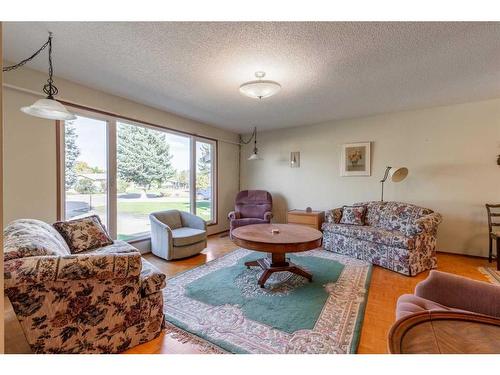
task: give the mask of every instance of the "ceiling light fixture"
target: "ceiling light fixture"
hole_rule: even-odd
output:
[[[262,71],[257,71],[255,74],[257,80],[246,82],[241,85],[239,89],[242,94],[249,97],[257,99],[262,99],[274,95],[281,89],[281,85],[277,82],[269,80],[263,80],[266,73]]]
[[[48,46],[49,74],[47,82],[43,87],[43,92],[48,96],[44,99],[40,99],[30,106],[23,107],[19,110],[29,115],[46,119],[57,120],[72,120],[77,119],[75,115],[67,110],[62,104],[53,98],[58,94],[58,90],[53,81],[52,49],[52,33],[49,32],[48,40],[31,56],[14,65],[3,68],[3,72],[14,70],[24,65],[33,59]]]

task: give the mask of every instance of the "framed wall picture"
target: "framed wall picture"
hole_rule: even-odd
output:
[[[370,159],[371,151],[370,147],[372,142],[362,142],[360,143],[351,143],[342,145],[341,162],[340,170],[341,172],[341,176],[371,176],[371,163]]]

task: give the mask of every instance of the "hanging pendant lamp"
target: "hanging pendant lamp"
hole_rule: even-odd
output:
[[[53,81],[52,47],[52,33],[49,32],[49,36],[47,41],[41,48],[28,58],[15,65],[3,68],[3,71],[8,71],[17,69],[33,59],[48,46],[49,48],[49,72],[48,70],[49,77],[46,84],[43,87],[43,92],[48,96],[44,99],[40,99],[31,105],[23,107],[19,110],[29,115],[41,118],[53,120],[60,120],[67,121],[76,119],[75,115],[67,110],[64,105],[53,98],[58,94],[58,90]]]

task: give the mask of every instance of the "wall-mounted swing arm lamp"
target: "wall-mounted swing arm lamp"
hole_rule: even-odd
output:
[[[76,119],[76,116],[68,111],[62,104],[53,98],[58,94],[58,90],[53,81],[53,73],[54,71],[52,61],[52,33],[49,32],[48,40],[35,52],[29,57],[12,66],[3,67],[2,71],[6,72],[17,69],[34,59],[37,56],[48,46],[48,56],[49,66],[47,83],[43,87],[43,92],[48,96],[44,99],[39,99],[32,105],[23,107],[19,110],[29,115],[46,119],[57,120],[72,120]]]
[[[254,140],[254,144],[253,153],[249,156],[247,160],[251,161],[254,160],[262,160],[262,158],[258,155],[257,140],[257,130],[255,126],[252,134],[249,139],[245,141],[241,135],[240,136],[240,145],[244,145],[248,144],[253,140]]]
[[[384,199],[384,185],[385,181],[389,178],[390,181],[395,182],[400,182],[406,178],[408,174],[408,168],[404,167],[393,167],[387,166],[385,172],[384,176],[380,182],[381,182],[381,201],[385,200]]]

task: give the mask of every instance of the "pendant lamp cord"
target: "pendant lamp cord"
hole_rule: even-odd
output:
[[[241,135],[240,136],[240,144],[249,144],[254,138],[254,143],[256,143],[257,133],[256,127],[254,127],[253,133],[247,141],[244,141]]]
[[[43,90],[48,99],[53,99],[54,96],[57,95],[58,91],[57,87],[53,83],[53,73],[54,71],[52,61],[52,34],[53,33],[49,32],[49,36],[47,41],[35,52],[29,57],[25,59],[14,65],[8,66],[2,69],[3,72],[11,71],[19,68],[35,58],[37,56],[47,47],[49,47],[49,54],[48,58],[49,64],[49,77],[46,84],[43,86]]]

